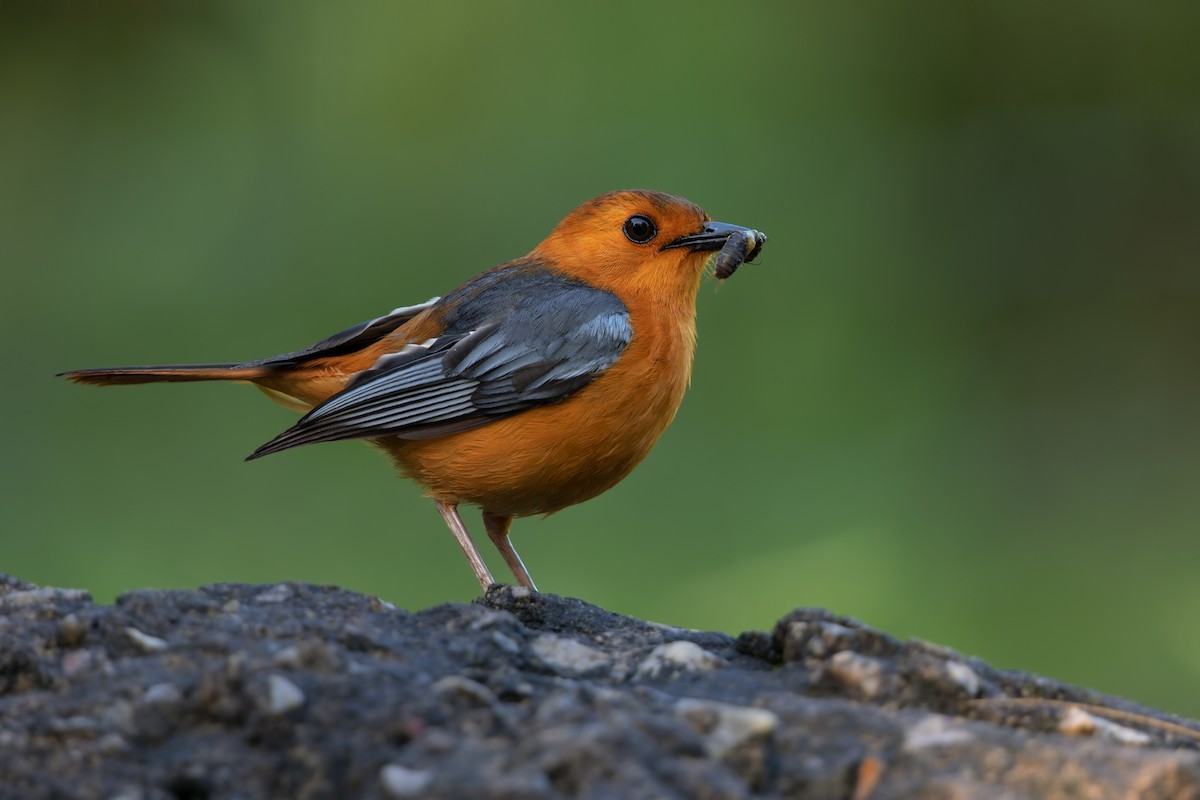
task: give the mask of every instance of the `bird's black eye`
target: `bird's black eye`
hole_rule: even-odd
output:
[[[654,238],[658,231],[652,219],[642,215],[634,215],[627,219],[623,226],[623,231],[626,237],[631,241],[638,244],[645,244]]]

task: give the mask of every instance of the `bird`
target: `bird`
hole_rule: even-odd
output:
[[[458,511],[462,503],[480,507],[485,531],[520,586],[537,589],[508,535],[514,518],[549,514],[602,494],[623,479],[641,462],[674,418],[690,381],[696,341],[696,299],[707,265],[719,251],[723,275],[759,254],[767,237],[759,231],[712,220],[699,206],[678,196],[647,190],[623,190],[600,195],[575,208],[527,255],[486,270],[445,295],[365,321],[298,351],[240,363],[131,366],[59,372],[78,384],[107,385],[218,380],[248,382],[279,403],[304,413],[297,422],[247,456],[247,461],[310,443],[362,439],[385,451],[403,475],[422,485],[465,555],[483,592],[495,582]]]

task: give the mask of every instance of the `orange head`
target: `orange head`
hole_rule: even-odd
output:
[[[647,295],[659,300],[694,302],[701,276],[712,253],[721,249],[735,232],[753,248],[748,257],[755,255],[767,237],[756,231],[713,221],[698,205],[677,196],[643,189],[610,192],[586,202],[570,213],[532,253],[531,257],[600,288],[615,292],[618,296]]]

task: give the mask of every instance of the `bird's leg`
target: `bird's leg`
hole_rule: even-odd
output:
[[[435,504],[439,513],[453,534],[456,540],[466,557],[476,578],[484,592],[495,582],[492,575],[477,550],[457,510],[457,504],[445,503],[439,500],[435,500]]]
[[[509,529],[513,518],[509,516],[500,516],[484,511],[482,516],[489,537],[499,551],[514,577],[521,586],[537,591],[536,587],[522,561],[513,547],[509,538]]]

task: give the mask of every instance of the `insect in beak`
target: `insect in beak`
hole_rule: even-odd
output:
[[[759,231],[721,222],[708,222],[700,233],[683,236],[665,245],[660,249],[688,248],[695,252],[719,250],[715,263],[714,274],[720,281],[731,276],[741,264],[754,259],[760,252],[767,239],[766,235]]]

